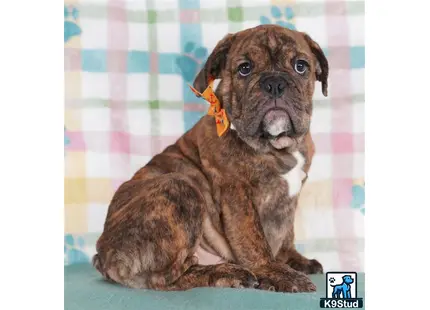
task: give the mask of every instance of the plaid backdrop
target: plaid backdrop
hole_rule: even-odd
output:
[[[218,41],[226,34],[265,23],[275,23],[306,32],[323,47],[330,63],[329,98],[324,98],[316,86],[314,116],[311,129],[317,149],[307,184],[302,192],[296,223],[297,247],[299,251],[320,260],[327,270],[364,270],[364,1],[329,0],[124,0],[66,0],[64,12],[65,92],[65,264],[88,262],[95,251],[95,242],[102,230],[109,202],[115,190],[154,155],[173,142],[194,124],[207,111],[207,104],[196,97],[187,87]]]

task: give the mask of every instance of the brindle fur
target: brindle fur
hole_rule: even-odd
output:
[[[229,35],[219,42],[193,84],[200,92],[206,88],[208,77],[222,78],[217,90],[217,95],[236,129],[227,131],[225,135],[217,137],[214,117],[205,116],[190,130],[141,169],[128,181],[119,187],[110,204],[103,233],[97,243],[97,252],[92,263],[106,279],[134,288],[148,288],[162,290],[182,290],[204,286],[249,287],[286,292],[300,292],[315,291],[315,286],[305,274],[323,272],[322,266],[318,261],[305,258],[294,249],[294,218],[299,196],[290,197],[288,184],[281,176],[296,166],[296,160],[291,153],[298,149],[306,159],[304,170],[307,176],[315,149],[309,130],[312,111],[312,97],[316,80],[322,81],[323,94],[327,93],[328,64],[319,46],[305,34],[276,26],[260,26]],[[274,106],[282,108],[288,112],[294,127],[294,144],[287,149],[278,150],[272,147],[261,134],[260,122],[265,113]],[[269,100],[258,86],[259,78],[265,74],[281,74],[287,80],[287,91],[277,100]],[[198,245],[226,259],[229,263],[207,266],[199,265],[194,254]],[[299,55],[310,63],[310,70],[304,77],[293,72],[293,60]],[[245,78],[238,75],[237,66],[246,59],[254,64],[252,74]]]

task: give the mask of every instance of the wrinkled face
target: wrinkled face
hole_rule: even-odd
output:
[[[217,89],[217,95],[226,111],[229,118],[240,138],[256,150],[267,152],[273,149],[282,149],[295,146],[305,136],[309,129],[312,110],[312,100],[316,80],[324,74],[323,92],[326,92],[326,80],[328,72],[327,62],[318,45],[302,33],[294,31],[278,26],[260,26],[231,35],[223,39],[218,45],[208,60],[205,78],[209,75],[222,79]]]

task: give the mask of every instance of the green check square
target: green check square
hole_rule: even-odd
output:
[[[228,17],[229,21],[236,22],[242,22],[243,20],[243,8],[239,7],[229,7],[228,10]]]
[[[157,11],[153,10],[148,10],[147,14],[148,18],[148,22],[149,24],[153,24],[157,23]]]
[[[149,100],[149,105],[150,109],[154,109],[156,110],[160,109],[160,104],[158,100],[151,100],[150,102]]]

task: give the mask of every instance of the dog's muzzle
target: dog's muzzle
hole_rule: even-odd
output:
[[[282,149],[291,146],[293,142],[293,140],[290,136],[293,130],[291,120],[288,114],[285,110],[278,109],[274,109],[267,112],[262,121],[263,131],[264,136],[268,138],[273,147],[277,149]]]

